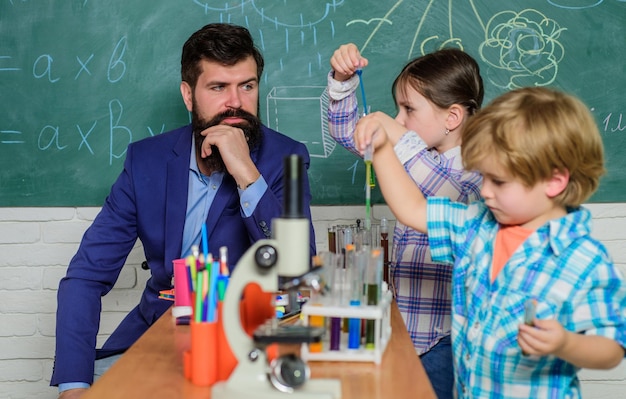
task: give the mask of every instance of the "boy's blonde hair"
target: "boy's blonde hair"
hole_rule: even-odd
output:
[[[598,187],[600,178],[605,173],[602,140],[594,119],[585,105],[575,97],[546,88],[533,87],[513,90],[499,97],[469,120],[462,133],[462,155],[465,168],[474,171],[485,157],[495,157],[497,163],[508,173],[530,187],[553,176],[554,170],[570,172],[569,182],[565,190],[554,199],[557,204],[566,207],[578,206],[590,197]]]

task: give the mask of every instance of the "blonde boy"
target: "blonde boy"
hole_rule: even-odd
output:
[[[454,264],[453,280],[452,339],[458,397],[517,398],[580,397],[580,386],[576,374],[580,368],[613,368],[624,358],[626,343],[626,283],[622,274],[613,264],[604,246],[590,236],[591,215],[581,204],[597,189],[600,176],[604,173],[602,141],[593,118],[585,106],[574,97],[545,88],[525,88],[503,94],[470,120],[462,133],[462,156],[466,170],[476,170],[483,174],[482,201],[467,205],[436,197],[425,199],[396,158],[382,126],[375,117],[366,116],[356,125],[355,142],[362,152],[370,142],[376,147],[373,161],[381,189],[389,206],[400,222],[428,234],[433,260]],[[529,299],[537,302],[534,326],[524,324],[524,305]]]

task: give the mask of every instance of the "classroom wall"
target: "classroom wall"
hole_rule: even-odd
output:
[[[48,386],[51,373],[54,353],[56,294],[59,280],[64,274],[68,263],[76,250],[83,233],[97,214],[100,208],[0,208],[0,315],[0,399],[43,398],[56,398],[56,389]],[[113,291],[103,299],[103,311],[99,343],[103,342],[127,312],[136,304],[149,272],[141,269],[140,264],[143,260],[141,249],[138,244],[129,257],[127,263]],[[594,219],[594,233],[610,250],[616,263],[626,270],[626,231],[623,227],[626,222],[626,204],[590,204]],[[588,399],[622,398],[626,389],[626,361],[615,369],[608,371],[585,371],[581,373],[584,397]],[[327,228],[332,225],[350,223],[364,216],[362,207],[325,206],[312,208],[318,251],[327,249]],[[374,221],[384,216],[392,221],[393,217],[386,206],[376,205],[372,213]]]

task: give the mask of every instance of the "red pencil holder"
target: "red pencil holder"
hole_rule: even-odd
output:
[[[193,320],[190,322],[191,336],[191,349],[184,354],[184,369],[185,377],[190,380],[194,384],[200,386],[210,386],[217,381],[218,357],[218,326],[216,322],[197,322]]]
[[[224,381],[228,379],[238,364],[238,360],[232,351],[224,330],[223,317],[223,302],[218,302],[217,322],[196,322],[193,316],[190,324],[191,334],[191,349],[183,353],[184,376],[195,385],[209,386],[218,381]],[[241,302],[239,308],[242,325],[247,334],[251,336],[254,329],[274,315],[274,309],[271,303],[271,293],[264,293],[257,284],[250,284],[244,290],[244,298]],[[195,303],[195,293],[191,291],[192,303]]]
[[[238,361],[233,353],[231,349],[224,330],[223,319],[222,315],[223,311],[223,302],[218,302],[218,322],[217,320],[218,327],[217,331],[218,353],[218,360],[219,364],[217,372],[217,381],[224,381],[228,379],[238,363]]]

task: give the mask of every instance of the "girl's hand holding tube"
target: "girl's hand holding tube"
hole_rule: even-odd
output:
[[[334,71],[334,79],[340,81],[345,81],[354,75],[357,69],[361,69],[368,65],[368,61],[366,58],[362,57],[356,45],[352,43],[348,43],[340,46],[333,54],[330,60],[331,67]]]
[[[393,150],[393,145],[390,141],[388,135],[389,131],[397,127],[392,118],[381,112],[375,112],[362,117],[358,122],[354,134],[355,145],[362,155],[364,153],[366,148],[370,143],[375,153],[388,147],[388,149]]]

